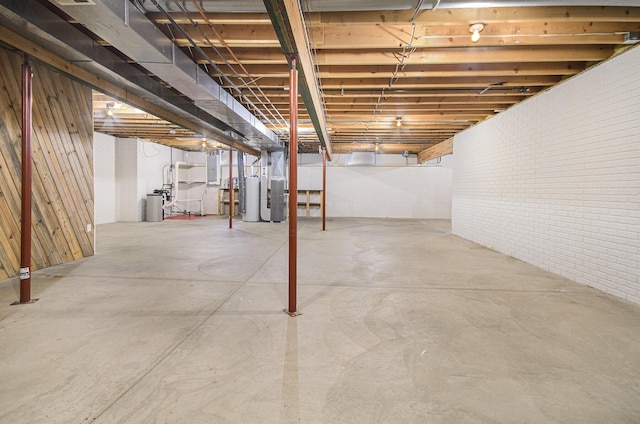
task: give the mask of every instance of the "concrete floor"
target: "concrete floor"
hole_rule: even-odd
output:
[[[0,282],[0,423],[350,423],[640,423],[640,308],[451,235],[449,221],[417,220],[336,219],[328,222],[329,231],[319,231],[319,221],[302,221],[299,236],[299,317],[290,318],[281,311],[287,304],[287,224],[236,223],[230,232],[225,218],[209,217],[197,220],[154,223],[120,223],[98,226],[98,255],[35,273],[33,294],[41,299],[33,305],[9,306],[16,298],[17,279]]]

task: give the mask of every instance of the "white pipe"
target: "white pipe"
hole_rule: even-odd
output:
[[[177,201],[178,201],[179,185],[179,169],[180,165],[186,165],[186,163],[184,162],[179,161],[174,164],[174,193],[172,193],[172,201],[168,203],[164,206],[165,209],[169,209],[176,205]]]
[[[172,165],[169,163],[170,164],[165,164],[162,169],[162,174],[163,186],[168,184],[168,182],[170,179],[169,172],[170,174],[170,169]]]

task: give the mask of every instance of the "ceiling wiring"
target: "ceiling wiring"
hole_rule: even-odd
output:
[[[151,0],[155,7],[168,19],[171,24],[175,26],[189,42],[193,48],[205,58],[211,67],[213,67],[239,96],[245,100],[250,107],[254,109],[256,113],[260,115],[263,121],[273,125],[272,121],[233,83],[201,48],[174,19],[171,14],[160,5],[157,0]],[[182,11],[190,22],[197,28],[197,25],[189,15],[186,9],[176,0],[173,1]]]
[[[203,8],[198,4],[196,0],[192,0],[192,2],[208,26],[214,33],[220,42],[229,53],[235,62],[242,70],[245,74],[250,76],[250,74],[240,59],[235,54],[224,38],[210,21]],[[273,103],[269,101],[268,97],[261,88],[261,87],[254,83],[261,77],[245,83],[243,78],[215,48],[209,39],[198,26],[195,27],[202,33],[208,43],[240,80],[243,81],[245,87],[253,85],[269,104],[269,105],[273,105]],[[260,100],[260,97],[255,95],[253,91],[250,92],[257,98],[260,103],[270,114],[274,120],[285,119],[275,106],[272,107],[276,114],[273,114],[270,107]]]

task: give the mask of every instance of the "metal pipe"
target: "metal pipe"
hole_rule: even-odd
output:
[[[22,183],[21,214],[21,254],[20,277],[20,299],[19,303],[31,303],[31,277],[30,273],[31,257],[31,232],[32,186],[32,107],[33,103],[32,88],[32,69],[30,65],[28,56],[25,54],[22,69]]]
[[[298,72],[296,68],[296,60],[294,57],[291,62],[289,90],[290,123],[289,150],[289,246],[289,295],[288,308],[285,312],[292,316],[298,315],[297,308],[297,176],[298,136]]]
[[[322,149],[322,186],[321,201],[322,207],[321,211],[322,219],[322,230],[325,231],[326,229],[326,170],[327,160],[326,149]]]
[[[238,212],[242,217],[246,212],[246,189],[244,173],[244,154],[238,150],[237,157],[238,183],[238,197],[239,205]]]
[[[231,147],[229,150],[229,229],[233,229],[234,200],[233,177],[232,179],[233,173],[233,150]]]

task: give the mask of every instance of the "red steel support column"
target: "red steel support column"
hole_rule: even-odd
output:
[[[22,66],[22,187],[21,210],[21,251],[20,274],[20,298],[19,303],[23,304],[31,302],[31,277],[30,273],[31,257],[31,227],[32,191],[32,69],[27,55],[25,55],[24,62]]]
[[[290,178],[289,185],[289,295],[288,308],[284,311],[291,316],[300,315],[297,311],[297,167],[298,145],[298,72],[296,68],[296,60],[292,59],[290,74],[290,94],[289,98],[290,114],[289,160],[289,174]]]
[[[229,153],[229,228],[232,229],[233,225],[234,202],[234,198],[233,177],[232,179],[233,173],[233,150],[230,146]]]
[[[322,149],[322,192],[321,196],[322,196],[321,200],[322,208],[321,212],[322,218],[322,230],[325,231],[326,229],[326,162],[327,160],[326,149]]]

